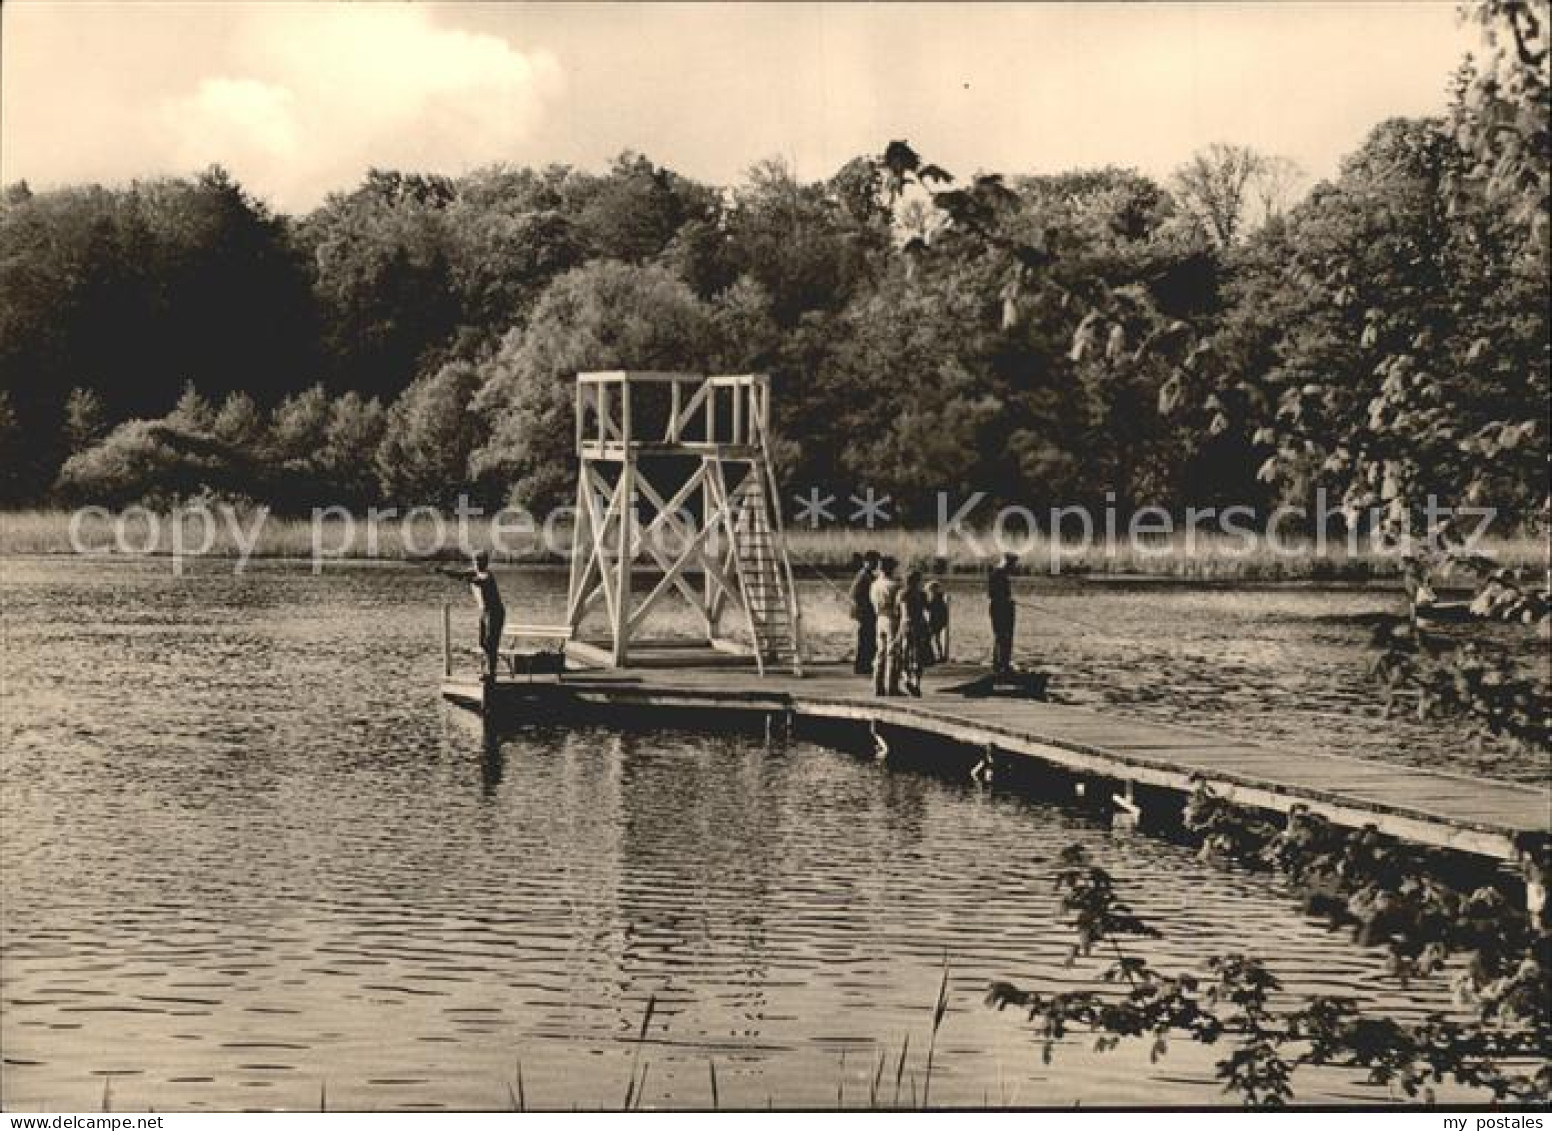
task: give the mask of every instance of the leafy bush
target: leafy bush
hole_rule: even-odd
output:
[[[1369,1081],[1429,1101],[1435,1085],[1447,1079],[1507,1101],[1546,1103],[1552,1095],[1552,925],[1546,906],[1534,917],[1512,903],[1498,883],[1452,887],[1451,876],[1469,874],[1449,854],[1401,846],[1371,830],[1345,830],[1296,810],[1284,830],[1200,787],[1187,808],[1187,826],[1203,837],[1203,854],[1284,873],[1300,893],[1308,910],[1352,929],[1359,945],[1387,947],[1393,973],[1404,978],[1430,977],[1458,958],[1457,993],[1475,1012],[1467,1021],[1436,1014],[1414,1023],[1364,1015],[1353,999],[1321,995],[1292,1008],[1273,1004],[1282,983],[1260,959],[1240,954],[1210,956],[1198,972],[1163,973],[1122,943],[1159,934],[1122,903],[1115,879],[1077,847],[1064,850],[1054,883],[1077,934],[1070,961],[1089,956],[1103,943],[1113,958],[1099,976],[1114,989],[1045,993],[997,981],[988,990],[989,1005],[1022,1009],[1040,1026],[1047,1062],[1057,1041],[1078,1025],[1097,1033],[1096,1047],[1108,1051],[1127,1039],[1150,1038],[1155,1061],[1175,1036],[1230,1048],[1215,1067],[1224,1088],[1252,1106],[1280,1106],[1293,1099],[1296,1071],[1305,1064],[1361,1068]],[[1522,845],[1526,880],[1546,885],[1551,860],[1543,838]]]
[[[467,474],[470,457],[483,436],[482,423],[471,410],[471,402],[479,385],[479,375],[473,366],[458,361],[414,382],[388,410],[374,459],[382,495],[403,505],[453,505],[459,493],[470,489]],[[336,418],[330,437],[337,440],[349,429],[365,432],[370,427],[363,407],[347,425],[344,412]]]
[[[184,431],[165,421],[132,420],[118,426],[100,443],[69,458],[60,472],[56,488],[66,499],[119,507],[133,503],[170,501],[204,495],[243,494],[263,479],[248,459],[232,447],[207,435]]]

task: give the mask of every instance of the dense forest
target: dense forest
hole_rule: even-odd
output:
[[[327,504],[443,504],[460,494],[542,508],[569,495],[570,375],[616,367],[769,372],[776,387],[781,474],[791,486],[870,487],[893,496],[909,520],[932,521],[931,492],[975,490],[1027,504],[1216,505],[1304,501],[1322,484],[1357,506],[1422,496],[1489,501],[1517,522],[1545,508],[1548,375],[1545,201],[1518,210],[1494,195],[1473,124],[1515,109],[1514,92],[1467,63],[1445,118],[1380,122],[1334,177],[1295,197],[1288,162],[1227,144],[1196,154],[1165,184],[1124,168],[954,178],[897,142],[809,184],[767,161],[731,188],[701,184],[630,152],[604,173],[495,166],[454,178],[377,169],[306,216],[276,215],[218,167],[189,178],[41,191],[8,185],[0,207],[0,502],[125,503],[202,495],[254,500],[287,511]]]

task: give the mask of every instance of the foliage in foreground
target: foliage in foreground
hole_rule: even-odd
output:
[[[1435,1086],[1444,1081],[1491,1093],[1497,1101],[1546,1103],[1552,1096],[1552,927],[1545,905],[1535,917],[1511,904],[1501,889],[1487,884],[1459,891],[1444,879],[1454,871],[1446,854],[1399,845],[1370,830],[1346,831],[1308,813],[1294,812],[1282,830],[1201,786],[1191,800],[1186,825],[1201,836],[1203,853],[1282,873],[1292,882],[1310,912],[1352,929],[1359,945],[1387,947],[1391,974],[1404,980],[1429,977],[1453,966],[1457,998],[1471,1015],[1463,1019],[1434,1014],[1417,1023],[1364,1015],[1352,998],[1321,994],[1293,1007],[1280,1002],[1282,983],[1260,958],[1243,954],[1212,955],[1198,971],[1161,972],[1122,941],[1159,935],[1123,902],[1114,878],[1076,846],[1064,851],[1054,885],[1078,935],[1070,961],[1090,957],[1102,946],[1112,958],[1098,973],[1109,988],[1046,994],[997,981],[988,990],[989,1005],[1022,1008],[1040,1026],[1048,1062],[1057,1043],[1078,1027],[1096,1033],[1096,1048],[1107,1051],[1127,1039],[1150,1039],[1155,1060],[1175,1037],[1228,1048],[1215,1067],[1223,1088],[1252,1106],[1281,1106],[1294,1098],[1295,1073],[1304,1065],[1360,1068],[1368,1081],[1410,1098],[1433,1099]],[[1545,884],[1549,865],[1546,843],[1525,846],[1526,875]]]

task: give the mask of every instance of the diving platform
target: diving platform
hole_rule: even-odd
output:
[[[575,386],[575,447],[578,475],[568,600],[564,628],[571,639],[581,640],[593,610],[605,621],[607,661],[614,668],[634,667],[635,654],[654,645],[646,629],[653,610],[674,601],[699,622],[705,643],[726,651],[745,650],[758,671],[782,669],[801,675],[803,660],[802,625],[771,454],[772,434],[770,385],[766,375],[610,371],[578,374]]]

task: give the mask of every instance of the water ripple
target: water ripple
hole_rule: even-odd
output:
[[[1066,1041],[1048,1069],[1027,1026],[979,1004],[989,980],[1073,988],[1092,985],[1093,969],[1067,966],[1070,931],[1058,923],[1049,872],[1062,846],[1083,843],[1166,935],[1136,948],[1161,968],[1190,967],[1212,952],[1242,950],[1266,956],[1294,996],[1339,991],[1402,1018],[1448,1006],[1442,986],[1400,988],[1377,957],[1301,916],[1274,881],[1206,866],[1185,848],[1101,828],[1077,812],[898,770],[801,743],[765,746],[726,736],[539,729],[488,748],[435,699],[440,583],[407,570],[338,569],[320,578],[272,566],[235,577],[211,566],[177,582],[155,567],[51,562],[6,564],[1,898],[4,1087],[11,1106],[82,1110],[98,1104],[106,1076],[121,1108],[316,1108],[324,1082],[331,1107],[505,1107],[518,1056],[530,1104],[560,1108],[619,1102],[647,1001],[654,1000],[648,1104],[707,1104],[708,1060],[715,1061],[724,1104],[823,1104],[864,1099],[877,1064],[912,1040],[904,1094],[920,1061],[945,953],[951,958],[950,1003],[932,1085],[941,1103],[1217,1102],[1209,1052],[1177,1042],[1158,1065],[1142,1049],[1095,1055],[1085,1042]],[[1117,642],[1031,635],[1067,672],[1064,689],[1180,713],[1203,703],[1254,702],[1258,737],[1307,736],[1317,711],[1338,735],[1374,741],[1375,720],[1357,717],[1341,673],[1360,656],[1342,625],[1292,622],[1283,597],[1255,612],[1268,643],[1203,632],[1201,598],[1147,599],[1155,638],[1178,637],[1171,687],[1150,691],[1136,675],[1137,599],[1091,596],[1085,620],[1116,626]],[[556,577],[524,572],[509,579],[514,601],[559,602]],[[1304,1085],[1309,1099],[1383,1099],[1331,1072]],[[1325,684],[1331,694],[1295,703],[1279,690]]]

